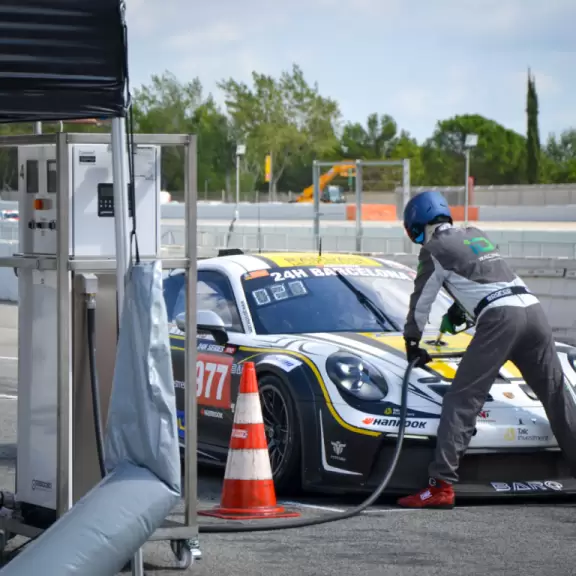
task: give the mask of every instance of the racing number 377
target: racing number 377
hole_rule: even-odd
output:
[[[197,364],[197,392],[198,404],[225,409],[229,409],[231,405],[231,371],[233,359],[230,357],[198,353]]]

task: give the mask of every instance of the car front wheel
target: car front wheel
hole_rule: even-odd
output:
[[[300,477],[301,443],[299,424],[294,401],[285,384],[276,376],[269,374],[265,374],[259,378],[259,389],[264,425],[267,439],[273,478],[276,490],[283,493],[290,493],[298,491],[301,485]]]

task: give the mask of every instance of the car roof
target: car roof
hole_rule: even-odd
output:
[[[206,267],[217,262],[220,266],[224,262],[236,263],[249,272],[265,269],[325,266],[360,267],[384,267],[402,270],[412,270],[409,267],[394,261],[378,257],[357,254],[341,253],[324,253],[320,255],[314,252],[271,252],[243,253],[239,250],[232,250],[228,251],[222,251],[222,255],[202,260],[202,267]]]

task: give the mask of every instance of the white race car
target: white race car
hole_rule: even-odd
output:
[[[299,487],[313,490],[346,492],[372,490],[377,486],[389,464],[398,430],[402,379],[407,367],[402,331],[416,272],[392,260],[345,254],[279,253],[244,254],[233,252],[198,262],[198,321],[216,328],[198,333],[197,377],[199,460],[224,466],[226,461],[242,365],[245,360],[255,361],[274,478],[278,491]],[[470,495],[556,495],[574,491],[576,487],[556,443],[543,408],[513,363],[503,365],[478,418],[473,440],[461,464],[458,491]],[[403,452],[387,491],[401,494],[421,487],[427,480],[427,468],[433,453],[443,396],[455,375],[460,357],[472,338],[470,332],[444,337],[441,346],[436,344],[441,318],[453,301],[442,291],[433,307],[422,342],[432,354],[453,355],[412,371],[408,400],[408,420]],[[174,373],[180,423],[184,423],[184,272],[173,272],[164,279],[164,293],[171,327]],[[557,345],[568,385],[576,388],[576,348]]]

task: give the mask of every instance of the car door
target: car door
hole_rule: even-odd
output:
[[[217,270],[199,270],[197,278],[197,309],[214,311],[224,321],[230,341],[226,346],[218,345],[210,334],[202,333],[197,334],[197,366],[196,378],[198,410],[198,426],[199,440],[219,452],[228,450],[233,419],[233,409],[238,388],[239,372],[235,359],[236,348],[234,336],[244,332],[232,287],[226,275]],[[185,290],[183,286],[174,308],[176,315],[185,309]],[[181,397],[178,408],[180,412],[183,408],[183,393],[179,394],[177,389],[177,396]]]

